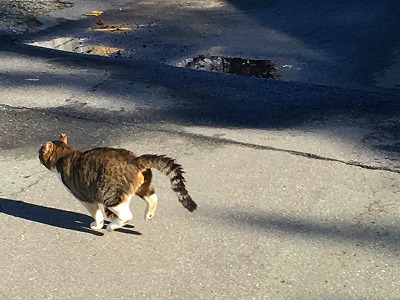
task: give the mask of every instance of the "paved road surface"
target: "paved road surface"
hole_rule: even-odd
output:
[[[0,299],[282,299],[396,299],[400,297],[399,284],[399,174],[398,117],[400,105],[397,90],[382,88],[366,91],[251,78],[192,71],[165,65],[153,60],[113,59],[64,53],[20,45],[4,38],[0,50],[0,165],[3,175],[0,179],[0,249],[2,265],[0,269]],[[144,204],[139,198],[131,205],[134,217],[131,225],[117,232],[94,232],[87,229],[90,220],[84,209],[37,160],[37,149],[43,141],[57,137],[62,132],[69,134],[71,144],[82,149],[98,146],[115,146],[128,148],[138,153],[163,153],[175,157],[184,166],[189,190],[200,208],[192,215],[179,204],[165,176],[157,174],[155,181],[160,203],[153,222],[143,220]]]

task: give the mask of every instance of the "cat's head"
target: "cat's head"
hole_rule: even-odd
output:
[[[68,138],[66,134],[61,134],[58,140],[50,141],[45,142],[41,147],[38,152],[40,161],[46,168],[50,170],[54,168],[57,161],[60,157],[64,156],[69,153],[74,149],[67,145],[67,140]]]

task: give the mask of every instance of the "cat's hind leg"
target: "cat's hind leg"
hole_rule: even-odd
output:
[[[141,197],[146,203],[145,215],[145,219],[146,221],[150,221],[154,216],[155,211],[157,206],[158,200],[157,195],[154,193],[149,196],[141,196]]]
[[[106,207],[104,207],[105,217],[109,220],[111,221],[117,218],[117,217],[111,210]]]
[[[98,204],[99,203],[91,202],[85,202],[81,201],[81,202],[85,207],[94,219],[94,220],[95,221],[90,224],[90,228],[94,230],[102,229],[102,228],[104,224],[104,218],[103,213]]]
[[[106,207],[118,217],[109,224],[107,226],[107,231],[112,231],[114,230],[122,227],[129,222],[132,218],[132,214],[130,210],[130,197],[128,200],[124,201],[117,205],[116,206],[108,207]]]
[[[157,196],[155,193],[154,189],[151,184],[152,175],[151,170],[146,170],[146,171],[142,173],[144,177],[144,183],[140,186],[136,192],[136,194],[146,202],[145,216],[144,217],[146,221],[150,221],[154,216],[155,210],[157,206],[158,200]]]

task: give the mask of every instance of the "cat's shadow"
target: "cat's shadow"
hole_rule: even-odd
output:
[[[43,224],[64,229],[65,229],[88,233],[99,236],[105,235],[100,231],[94,231],[89,228],[89,224],[94,220],[90,216],[75,212],[48,207],[38,205],[21,201],[2,198],[0,198],[0,215],[3,213],[8,215]],[[122,228],[115,230],[121,232],[136,235],[141,235],[141,233],[131,229],[134,227],[128,224]]]

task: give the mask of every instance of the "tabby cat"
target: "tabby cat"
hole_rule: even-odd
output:
[[[178,199],[186,209],[192,212],[198,207],[186,190],[182,167],[173,159],[160,155],[145,154],[137,157],[130,151],[124,149],[108,148],[97,148],[83,152],[75,149],[67,144],[67,134],[61,134],[59,140],[44,142],[39,151],[39,160],[48,169],[55,172],[66,187],[86,208],[94,219],[90,225],[90,229],[97,230],[103,228],[104,223],[103,206],[105,215],[112,221],[106,226],[109,232],[125,225],[133,218],[129,205],[133,195],[139,195],[146,203],[145,220],[151,220],[154,215],[158,199],[151,184],[152,176],[151,168],[155,168],[169,177],[172,189],[178,195]]]

